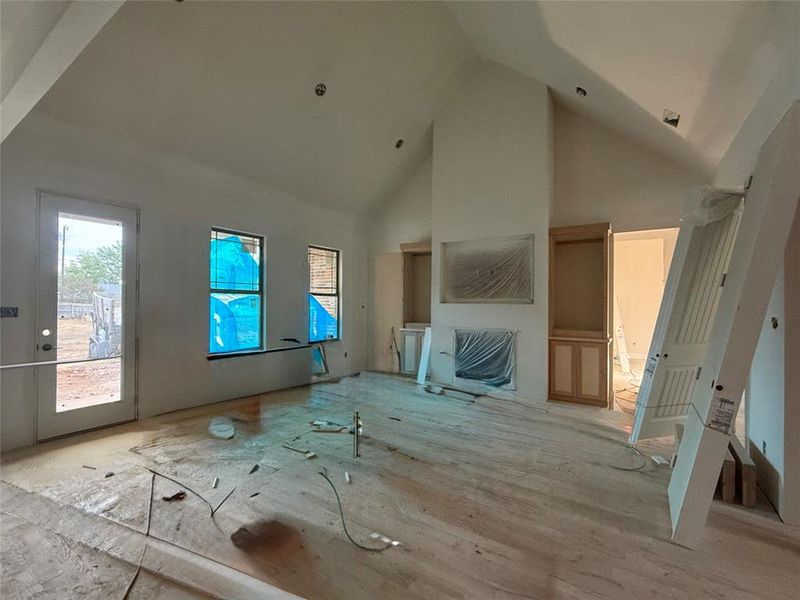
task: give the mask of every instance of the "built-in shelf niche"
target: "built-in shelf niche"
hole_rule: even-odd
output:
[[[423,328],[431,322],[431,242],[419,242],[408,244],[401,244],[401,251],[403,255],[403,312],[404,326]]]
[[[549,398],[605,406],[613,407],[613,394],[611,390],[611,240],[611,230],[608,223],[550,229],[549,339]]]
[[[607,310],[605,306],[606,280],[604,263],[606,259],[604,241],[600,239],[554,241],[553,247],[553,302],[550,307],[553,314],[553,335],[581,335],[585,337],[602,337],[606,329]]]

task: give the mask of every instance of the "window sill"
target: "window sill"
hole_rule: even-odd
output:
[[[312,344],[305,344],[288,347],[286,347],[267,349],[261,349],[236,352],[208,354],[207,356],[207,360],[212,361],[223,359],[249,356],[273,353],[295,350],[298,349],[309,348]]]
[[[329,342],[337,342],[341,341],[341,338],[328,338],[324,339],[311,341],[311,339],[308,343],[308,345],[312,345],[324,343]]]

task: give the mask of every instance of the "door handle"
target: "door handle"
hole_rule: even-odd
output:
[[[42,345],[41,348],[44,351],[50,351],[56,348],[51,345],[52,344],[46,343]]]

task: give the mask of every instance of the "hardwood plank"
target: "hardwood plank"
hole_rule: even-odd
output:
[[[671,543],[666,491],[669,469],[647,460],[639,471],[618,470],[641,464],[626,442],[631,416],[601,408],[561,403],[539,403],[516,397],[466,399],[429,394],[407,378],[364,372],[355,377],[198,408],[47,443],[3,456],[3,480],[77,511],[128,524],[144,524],[147,501],[147,465],[172,476],[216,504],[235,489],[211,522],[204,502],[191,495],[179,503],[159,500],[183,488],[158,479],[152,526],[160,537],[260,580],[306,598],[456,599],[473,598],[710,598],[782,600],[795,592],[792,580],[800,550],[800,536],[757,513],[714,503],[708,525],[709,533],[694,552]],[[363,457],[353,460],[350,434],[314,434],[307,423],[317,417],[347,424],[354,408],[364,416]],[[369,535],[377,531],[401,542],[401,546],[376,554],[353,547],[343,535],[338,509],[330,487],[318,473],[324,466],[337,487],[351,536],[367,546],[375,543]],[[237,431],[232,440],[214,439],[207,431],[209,420],[218,414],[233,417]],[[284,440],[296,437],[319,456],[312,461],[282,447]],[[670,441],[641,443],[641,452],[669,455]],[[74,523],[71,536],[78,538],[81,529]],[[353,477],[350,486],[344,482],[344,470]]]

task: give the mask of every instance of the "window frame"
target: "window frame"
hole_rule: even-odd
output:
[[[336,337],[314,340],[308,339],[308,344],[316,344],[333,341],[340,341],[342,338],[342,330],[341,311],[342,307],[341,278],[341,250],[334,248],[313,244],[308,244],[307,252],[308,272],[308,284],[307,288],[309,296],[337,297],[337,312],[336,316],[337,328]],[[315,293],[311,292],[311,264],[308,256],[311,249],[315,249],[330,252],[334,252],[336,257],[336,293]],[[309,311],[307,314],[306,324],[308,328],[310,317]]]
[[[211,303],[211,294],[215,293],[240,295],[257,294],[259,298],[259,343],[257,347],[239,350],[211,352],[207,345],[210,339],[210,324],[206,335],[207,351],[207,358],[211,360],[228,357],[262,353],[267,351],[266,342],[266,272],[265,268],[266,262],[266,235],[223,227],[211,226],[210,235],[216,232],[231,235],[253,238],[259,240],[259,264],[258,277],[259,287],[258,291],[223,288],[213,288],[210,275],[211,259],[210,250],[207,258],[209,280],[208,281],[208,295],[207,302]]]

